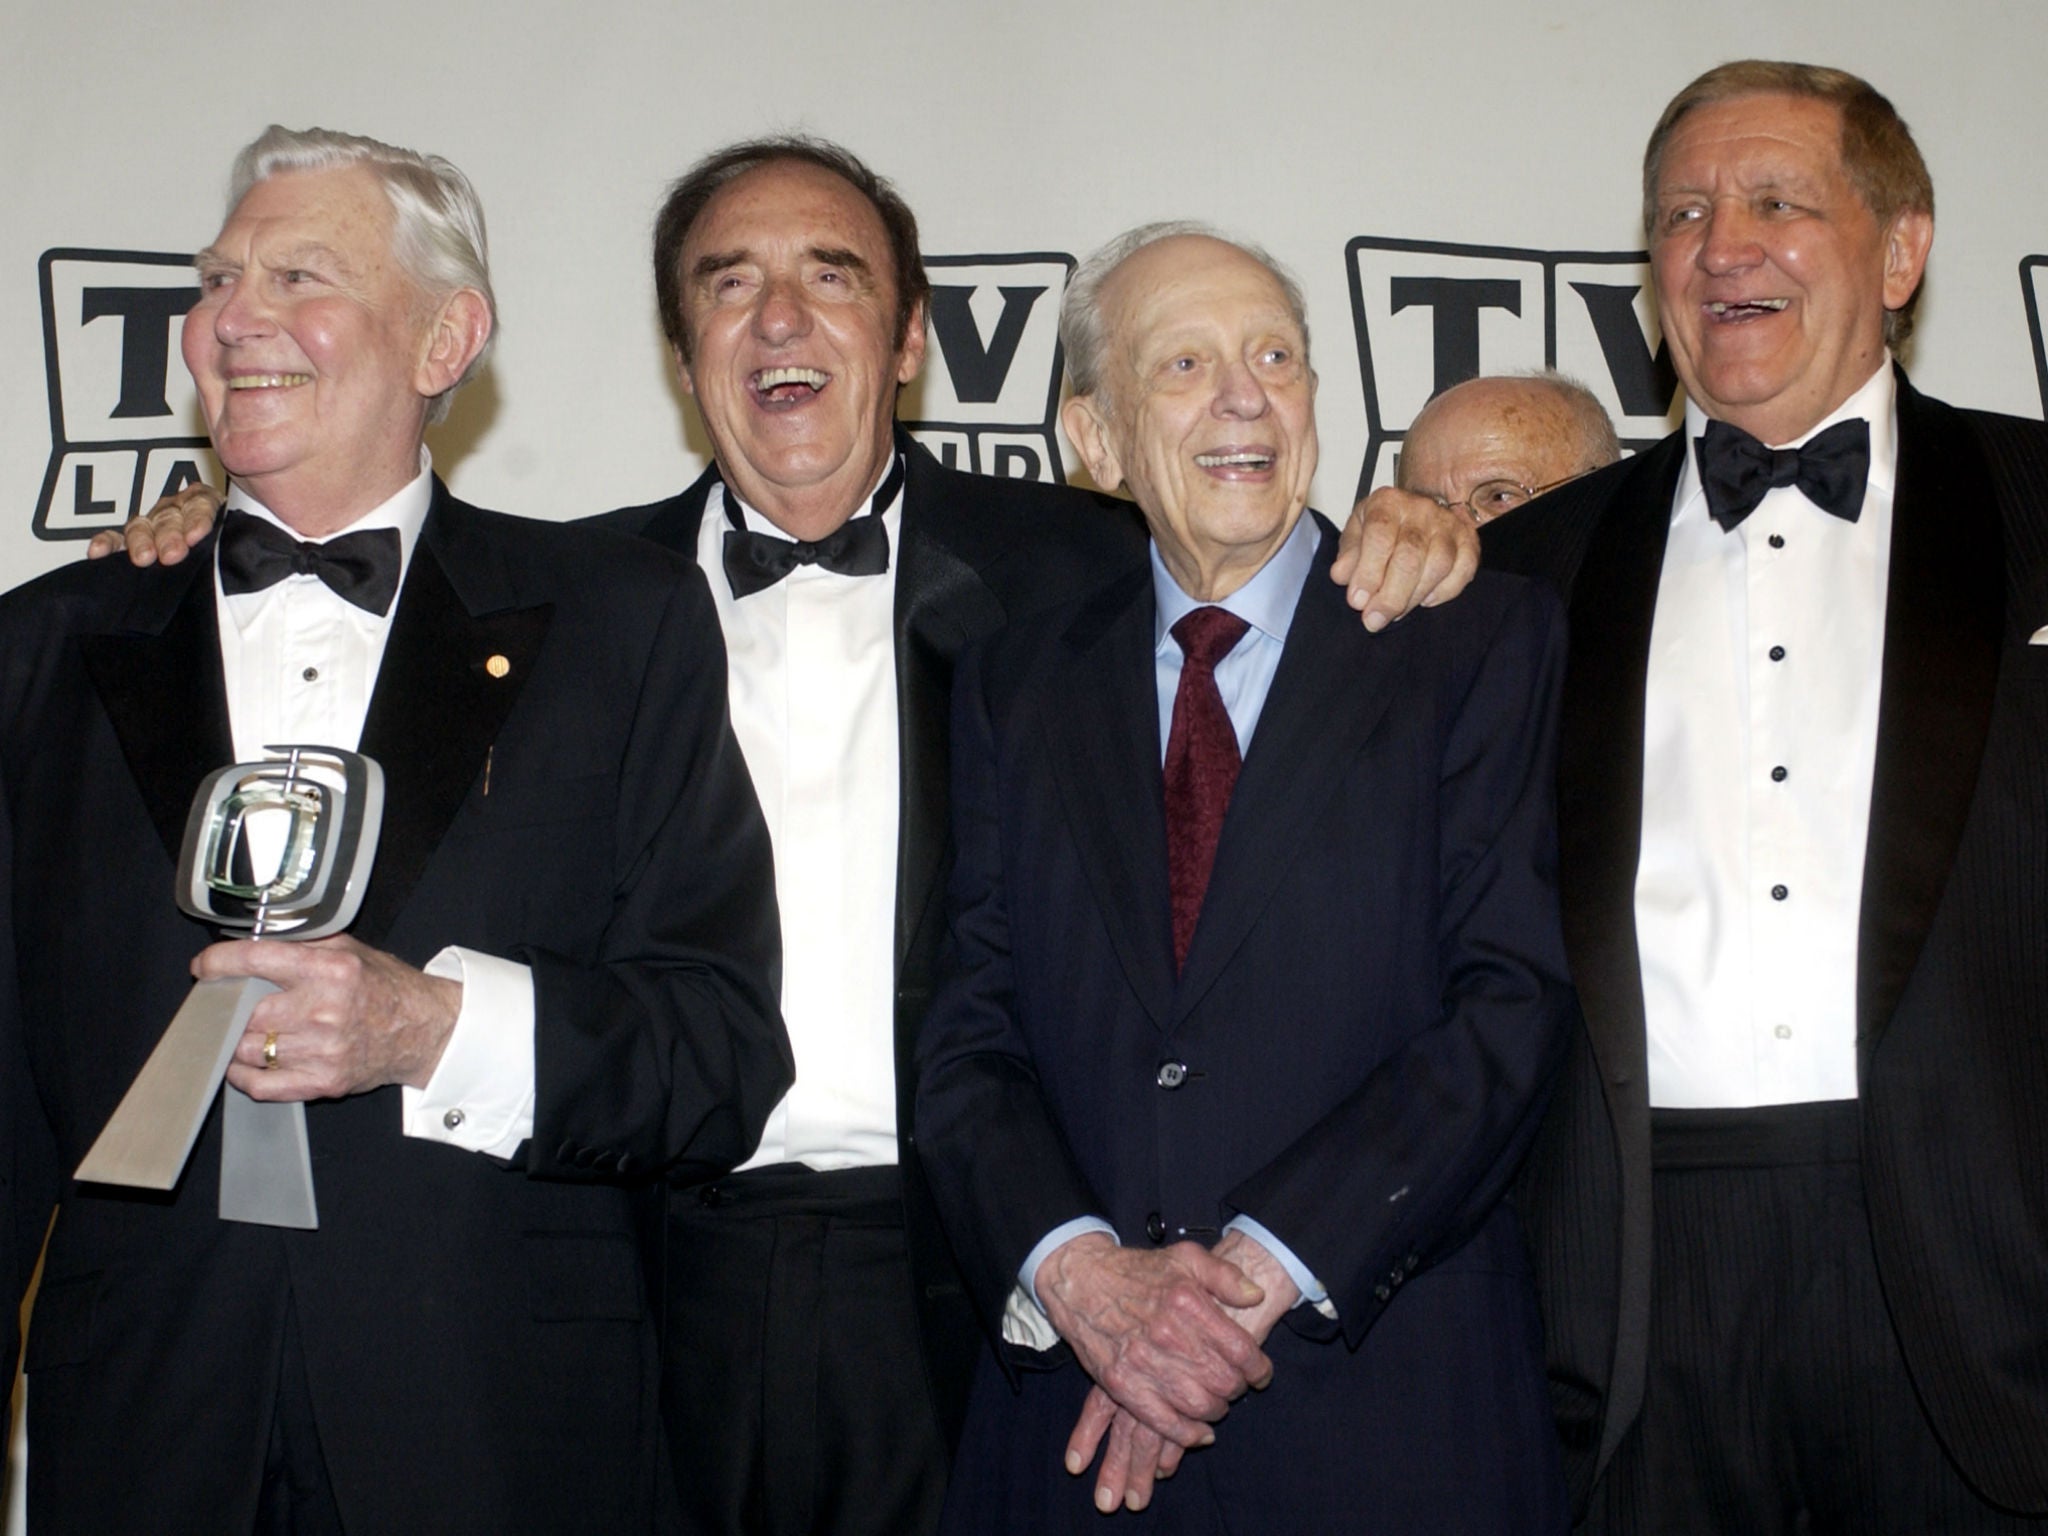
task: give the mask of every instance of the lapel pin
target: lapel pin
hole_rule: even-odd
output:
[[[486,672],[494,679],[502,679],[508,675],[511,669],[509,659],[501,654],[493,654],[484,663]]]

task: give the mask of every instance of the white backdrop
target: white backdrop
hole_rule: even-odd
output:
[[[466,498],[535,516],[568,517],[669,494],[702,466],[705,441],[674,388],[656,322],[647,254],[652,210],[666,182],[703,151],[734,137],[800,127],[846,142],[897,182],[921,216],[926,252],[951,259],[933,275],[965,289],[975,351],[996,360],[1005,287],[1040,288],[994,400],[964,400],[960,322],[914,415],[949,423],[952,447],[1028,470],[1050,414],[1050,317],[1063,262],[1140,219],[1199,216],[1260,239],[1302,276],[1311,305],[1324,455],[1317,504],[1347,507],[1377,436],[1399,432],[1456,345],[1459,302],[1485,369],[1560,360],[1620,407],[1641,406],[1651,337],[1616,337],[1615,315],[1650,323],[1623,254],[1636,249],[1640,144],[1665,99],[1702,68],[1737,55],[1802,58],[1857,70],[1889,93],[1916,132],[1937,181],[1939,227],[1912,365],[1920,386],[1957,402],[2039,416],[2043,397],[2026,295],[2027,257],[2047,252],[2048,14],[2038,0],[1950,0],[1937,22],[1914,0],[1550,0],[1225,4],[1218,0],[1041,0],[1023,7],[899,0],[761,5],[500,0],[158,3],[0,1],[0,488],[0,587],[80,555],[74,534],[125,514],[129,498],[193,453],[146,445],[194,433],[171,323],[87,291],[184,282],[178,268],[53,255],[47,265],[55,390],[45,344],[45,253],[188,253],[214,235],[231,155],[269,121],[346,128],[448,155],[475,179],[489,212],[503,329],[494,367],[435,436],[438,465]],[[1653,436],[1668,399],[1628,414],[1625,435]],[[1586,288],[1605,291],[1603,345]]]

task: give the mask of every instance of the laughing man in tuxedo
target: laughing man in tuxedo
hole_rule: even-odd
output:
[[[664,1161],[715,1171],[746,1155],[791,1072],[773,997],[776,927],[766,834],[725,716],[723,661],[709,596],[691,568],[623,538],[487,513],[456,500],[431,473],[421,434],[484,353],[494,321],[480,207],[466,177],[445,161],[348,135],[272,128],[240,157],[228,221],[198,260],[201,293],[184,326],[184,351],[231,487],[222,536],[202,557],[143,570],[115,561],[52,573],[0,602],[1,1081],[6,1097],[7,1342],[54,1203],[60,1201],[28,1343],[29,1522],[36,1531],[521,1532],[649,1529],[658,1489],[654,1339],[631,1192],[607,1183],[542,1183],[508,1164],[532,1105],[469,1096],[478,1063],[449,1045],[456,1023],[484,1022],[486,1046],[558,1063],[566,1076],[657,1083],[668,1119]],[[174,864],[193,790],[208,771],[283,741],[358,747],[385,771],[384,835],[352,935],[316,941],[216,943],[172,903]],[[274,981],[236,1047],[229,1082],[259,1100],[305,1100],[320,1226],[305,1232],[222,1221],[216,1212],[221,1116],[209,1117],[177,1189],[160,1197],[68,1180],[182,999],[196,975]]]
[[[1526,1188],[1569,1471],[1601,1532],[1904,1532],[2040,1530],[2048,1505],[2048,1147],[2039,1130],[2048,1093],[2048,753],[2048,436],[2039,423],[1957,410],[1919,394],[1896,365],[1933,236],[1932,182],[1904,122],[1868,83],[1834,69],[1747,60],[1709,71],[1674,97],[1648,143],[1642,190],[1663,331],[1688,399],[1684,430],[1630,461],[1563,488],[1486,531],[1488,564],[1550,576],[1568,596],[1572,637],[1558,780],[1566,942],[1584,1019]]]
[[[1561,1532],[1565,1521],[1531,1279],[1506,1184],[1537,1123],[1569,1010],[1554,889],[1551,792],[1562,617],[1540,585],[1484,573],[1466,596],[1371,638],[1323,575],[1336,534],[1304,507],[1318,452],[1300,291],[1261,254],[1187,225],[1136,229],[1084,262],[1067,292],[1062,327],[1075,392],[1062,421],[1099,484],[1129,487],[1151,533],[1150,562],[1075,602],[1010,627],[962,660],[955,688],[953,947],[920,1051],[920,1145],[979,1312],[1005,1350],[982,1361],[944,1526],[959,1533],[1091,1531],[1121,1501],[1155,1531]]]

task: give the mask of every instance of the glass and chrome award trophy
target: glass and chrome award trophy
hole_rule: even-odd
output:
[[[353,922],[368,883],[383,809],[383,776],[376,761],[326,746],[268,746],[266,760],[224,766],[201,783],[189,815],[177,878],[177,901],[186,914],[222,929],[224,937],[301,940],[337,934]],[[197,982],[77,1171],[79,1180],[161,1190],[175,1187],[256,1003],[278,988],[258,978],[226,978]],[[303,1103],[257,1102],[230,1085],[224,1097],[219,1209],[221,1219],[303,1229],[318,1227]]]

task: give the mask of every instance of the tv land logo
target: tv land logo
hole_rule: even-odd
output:
[[[39,262],[52,452],[32,524],[37,538],[75,540],[121,524],[163,495],[203,478],[223,483],[204,433],[195,392],[177,351],[178,324],[199,296],[189,255],[57,248],[45,252]],[[1063,364],[1057,312],[1075,259],[1061,252],[927,257],[933,280],[930,345],[922,378],[906,392],[901,413],[904,426],[950,465],[989,474],[1064,481],[1054,426]]]
[[[2048,311],[2048,255],[2038,254],[2021,258],[2019,271],[2037,376],[2037,383],[2042,399],[2044,416],[2048,416],[2048,340],[2044,340],[2043,321],[2044,311]]]
[[[929,346],[921,378],[906,389],[898,411],[903,426],[950,467],[987,474],[1064,483],[1055,425],[1063,367],[1058,331],[1059,308],[1076,260],[1062,252],[925,257],[932,285]]]
[[[1584,382],[1610,413],[1625,450],[1637,451],[1663,438],[1676,424],[1682,404],[1673,367],[1660,337],[1645,252],[1549,251],[1358,236],[1345,247],[1368,430],[1357,495],[1392,482],[1400,443],[1417,413],[1435,392],[1476,375],[1555,368]]]
[[[163,495],[205,477],[220,483],[218,465],[201,433],[196,393],[178,355],[177,326],[199,296],[190,255],[58,248],[44,252],[38,265],[53,450],[31,525],[36,536],[48,540],[83,539],[104,528],[116,527]]]

